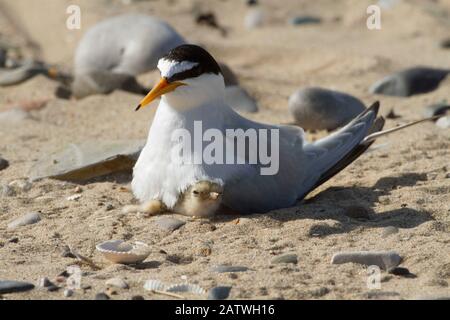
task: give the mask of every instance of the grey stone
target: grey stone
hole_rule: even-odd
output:
[[[258,111],[258,107],[255,101],[245,90],[238,86],[229,86],[225,88],[225,102],[235,110],[237,111],[253,113]]]
[[[179,228],[185,224],[186,222],[175,218],[169,217],[159,217],[155,222],[155,224],[159,226],[161,228],[168,231],[173,231]]]
[[[369,90],[371,93],[392,96],[406,97],[418,94],[427,93],[433,91],[439,87],[441,81],[445,79],[450,71],[450,70],[438,69],[426,67],[414,67],[393,74],[384,78],[372,85]]]
[[[208,300],[222,300],[227,299],[229,295],[232,288],[231,286],[218,286],[210,289],[208,293]]]
[[[72,289],[65,289],[63,294],[64,294],[65,297],[69,297],[73,296],[74,292]]]
[[[286,263],[297,264],[298,262],[298,258],[297,254],[289,253],[291,254],[285,254],[274,257],[271,261],[271,263],[276,264],[282,263]]]
[[[122,289],[128,289],[129,287],[128,283],[124,280],[121,278],[115,277],[117,278],[112,278],[107,280],[105,283],[108,286],[110,286]]]
[[[9,166],[9,162],[5,159],[1,157],[0,158],[0,171],[5,169]]]
[[[30,179],[35,180],[48,177],[61,180],[82,181],[116,172],[130,170],[132,169],[145,143],[143,140],[119,140],[117,141],[88,141],[81,144],[72,144],[53,154],[48,156],[41,160],[33,166],[30,172]]]
[[[220,273],[239,272],[244,272],[250,269],[246,268],[248,267],[240,266],[230,266],[222,265],[218,265],[211,268],[212,273],[213,272]]]
[[[376,252],[366,251],[357,251],[353,252],[340,252],[333,255],[331,262],[332,264],[355,263],[362,264],[368,266],[375,265],[385,270],[398,266],[401,263],[402,259],[400,255],[394,251],[380,251]]]
[[[416,278],[417,276],[413,274],[409,271],[409,269],[402,267],[394,267],[387,270],[389,274],[410,278]]]
[[[104,293],[102,292],[98,293],[97,293],[95,297],[95,300],[110,300],[110,297]]]
[[[333,130],[346,124],[366,109],[364,104],[356,98],[350,95],[343,93],[326,89],[313,87],[308,87],[296,91],[290,96],[288,104],[289,111],[297,124],[306,130]]]
[[[289,19],[289,24],[294,25],[299,25],[314,24],[318,24],[322,22],[321,18],[320,17],[312,16],[296,16]]]
[[[399,232],[399,229],[397,227],[391,226],[387,226],[389,227],[385,227],[382,232],[382,238],[386,238],[393,234],[395,234]]]
[[[39,213],[34,212],[30,212],[30,213],[24,215],[14,220],[8,224],[7,228],[10,230],[16,229],[16,228],[27,225],[34,224],[40,221],[41,217]]]
[[[34,285],[30,283],[18,281],[4,280],[0,280],[0,294],[4,294],[20,292],[28,291],[33,289]]]

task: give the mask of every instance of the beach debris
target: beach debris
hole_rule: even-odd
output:
[[[128,283],[123,279],[119,277],[116,277],[114,278],[109,279],[104,283],[108,286],[114,287],[122,289],[128,289],[129,287]]]
[[[75,201],[81,198],[81,195],[79,194],[73,194],[75,195],[68,196],[66,199],[66,200],[71,201]]]
[[[32,284],[27,282],[8,280],[0,280],[0,294],[4,294],[22,292],[32,290],[35,286]]]
[[[444,80],[450,72],[450,70],[432,68],[428,67],[413,67],[390,75],[380,80],[369,88],[370,93],[392,96],[407,97],[418,94],[427,93],[433,91],[439,87],[440,82]]]
[[[96,294],[94,299],[97,300],[110,300],[110,297],[106,294],[104,292],[100,292]]]
[[[5,125],[14,125],[27,119],[32,119],[29,113],[26,111],[22,109],[18,108],[11,108],[11,109],[1,112],[0,113],[0,124]]]
[[[344,214],[348,217],[355,219],[369,220],[370,219],[369,210],[368,211],[365,207],[357,205],[353,205],[355,206],[351,206],[344,208]]]
[[[408,278],[416,278],[417,276],[409,271],[409,269],[402,267],[394,267],[387,270],[389,274],[391,274]]]
[[[72,248],[68,247],[70,248],[70,251],[75,257],[78,261],[79,263],[84,264],[90,267],[95,270],[100,270],[101,268],[91,259],[80,254]]]
[[[8,166],[9,168],[9,162],[5,159],[1,157],[0,158],[0,171],[6,169]]]
[[[84,181],[93,178],[121,171],[131,170],[145,143],[143,140],[117,140],[115,141],[89,141],[79,144],[71,144],[41,160],[32,167],[29,175],[31,180],[36,180],[44,178],[51,178],[63,180],[78,181]]]
[[[72,289],[67,289],[69,288],[65,289],[63,293],[64,297],[69,297],[73,296],[74,292]]]
[[[116,87],[128,90],[123,82],[135,81],[134,76],[147,72],[156,68],[159,58],[172,49],[186,42],[168,23],[155,17],[141,14],[124,14],[106,19],[93,26],[86,32],[78,45],[75,53],[74,76],[74,81],[71,88],[74,96],[80,98],[96,93],[95,91],[100,90],[104,93],[105,87],[109,92]],[[129,91],[136,91],[131,89]]]
[[[185,224],[186,222],[175,218],[169,217],[159,217],[155,222],[156,225],[161,228],[168,231],[172,231],[171,232],[179,228]]]
[[[212,288],[208,291],[208,295],[207,299],[210,300],[223,300],[227,299],[229,295],[232,288],[231,286],[217,286]]]
[[[227,30],[217,22],[217,20],[216,16],[213,12],[209,11],[205,12],[201,12],[197,13],[195,18],[195,22],[200,25],[204,25],[218,30],[220,31],[221,35],[225,37],[227,34]]]
[[[353,119],[359,114],[365,110],[364,104],[356,98],[344,93],[316,87],[308,87],[297,90],[290,96],[288,104],[289,111],[297,124],[306,130],[333,130],[346,124]]]
[[[285,254],[279,255],[273,258],[271,261],[272,264],[288,263],[293,264],[297,264],[298,262],[298,258],[297,254],[291,253],[287,253],[289,254]]]
[[[289,19],[289,24],[294,25],[298,25],[315,24],[319,24],[323,21],[322,20],[320,17],[312,16],[304,15],[306,16],[295,16]]]
[[[402,259],[400,255],[394,251],[380,251],[376,252],[368,251],[356,251],[354,252],[340,252],[333,255],[331,262],[333,264],[356,263],[368,266],[375,265],[385,270],[398,266],[401,263]]]
[[[232,266],[222,265],[218,265],[213,267],[209,270],[212,272],[220,273],[239,272],[244,272],[248,270],[249,270],[249,268],[242,266]]]
[[[39,213],[35,212],[30,212],[10,222],[7,227],[8,230],[13,230],[19,227],[37,223],[41,220],[41,217]]]
[[[450,114],[450,104],[446,102],[440,102],[442,103],[437,103],[427,106],[424,110],[423,114],[425,118],[433,117],[434,116],[441,115]]]
[[[249,10],[244,19],[244,26],[248,29],[252,29],[261,27],[265,22],[266,18],[265,12],[259,8],[255,8],[250,10]]]
[[[41,288],[46,288],[51,286],[55,286],[54,285],[47,277],[43,277],[38,280],[38,282],[37,286]]]
[[[436,125],[441,128],[443,129],[447,129],[450,128],[450,115],[439,118],[436,122]]]
[[[225,88],[225,102],[235,110],[241,112],[246,112],[253,113],[258,111],[258,107],[254,99],[242,88],[238,86],[229,86]]]
[[[237,77],[235,74],[228,65],[222,62],[219,62],[219,64],[222,74],[224,78],[225,86],[237,86],[239,82],[238,81]]]
[[[150,253],[151,249],[148,245],[142,242],[136,241],[132,244],[124,242],[123,240],[110,240],[101,243],[96,246],[96,249],[103,254],[106,259],[112,262],[122,264],[135,264],[139,263],[143,261],[147,258]]]
[[[146,281],[145,280],[144,286],[143,286],[145,290],[152,291],[165,291],[166,287],[162,282],[158,280],[151,279]]]
[[[399,229],[397,227],[391,226],[387,226],[389,227],[385,227],[382,232],[382,238],[386,238],[393,234],[395,234],[399,232]]]

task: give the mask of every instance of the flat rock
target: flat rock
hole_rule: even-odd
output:
[[[287,263],[297,264],[298,260],[298,258],[297,254],[289,253],[291,254],[285,254],[274,257],[271,261],[272,264]]]
[[[218,265],[213,267],[210,269],[212,272],[220,273],[239,272],[244,272],[248,270],[249,270],[249,268],[242,266],[230,266],[222,265]]]
[[[258,107],[254,99],[241,87],[232,85],[225,88],[225,100],[227,104],[237,111],[253,113],[258,111]]]
[[[207,299],[210,300],[222,300],[227,299],[229,295],[232,288],[231,286],[216,286],[218,287],[214,287],[209,290]]]
[[[4,280],[0,280],[0,294],[4,294],[22,292],[32,290],[34,287],[34,285],[30,283],[18,281]]]
[[[397,253],[393,251],[381,251],[377,252],[367,251],[356,251],[354,252],[340,252],[333,255],[331,262],[333,264],[356,263],[368,266],[375,265],[385,270],[398,266],[402,260],[401,256]]]
[[[436,122],[436,125],[441,128],[443,129],[447,129],[450,128],[450,115],[439,118]]]
[[[185,224],[186,222],[175,218],[169,217],[159,217],[155,222],[156,225],[161,228],[168,231],[173,231],[179,228]]]
[[[128,283],[124,280],[121,278],[115,277],[117,278],[112,278],[107,280],[105,283],[108,286],[110,286],[122,289],[128,289],[129,287]]]
[[[450,70],[438,69],[426,67],[415,67],[401,71],[388,76],[375,83],[369,90],[371,93],[392,96],[406,97],[418,94],[427,93],[433,91],[439,87],[440,82],[446,78]]]
[[[5,169],[9,166],[9,162],[5,159],[1,157],[0,158],[0,171]]]
[[[308,87],[296,91],[290,96],[288,104],[289,112],[293,117],[296,124],[307,130],[333,130],[346,124],[366,109],[364,104],[356,98],[350,95],[343,93],[326,89],[313,87]]]
[[[77,181],[81,181],[121,171],[126,171],[132,169],[142,149],[145,144],[145,140],[119,140],[115,141],[87,141],[81,144],[71,144],[41,160],[32,167],[29,175],[31,180],[35,180],[43,178],[51,178],[63,180]]]
[[[438,115],[444,115],[447,113],[449,113],[450,115],[450,104],[449,104],[445,102],[441,102],[443,103],[438,103],[430,105],[425,108],[423,113],[425,118],[432,117]]]
[[[41,217],[39,213],[34,212],[30,212],[30,213],[24,215],[10,222],[7,227],[9,230],[13,230],[19,227],[27,225],[34,224],[40,221]]]

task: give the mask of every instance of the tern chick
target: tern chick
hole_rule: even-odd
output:
[[[214,182],[203,180],[190,185],[187,190],[180,194],[176,204],[173,209],[169,209],[161,200],[154,199],[146,202],[141,205],[129,205],[124,207],[122,211],[125,213],[140,212],[149,215],[157,215],[166,212],[172,212],[188,216],[199,217],[209,217],[215,214],[221,204],[223,188],[220,184]]]

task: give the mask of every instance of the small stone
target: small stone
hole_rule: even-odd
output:
[[[399,232],[399,229],[397,227],[391,226],[387,226],[389,227],[385,227],[382,232],[382,238],[386,238],[393,234],[395,234]]]
[[[393,74],[375,83],[369,90],[372,93],[393,96],[408,97],[417,94],[427,93],[433,91],[439,87],[440,82],[446,78],[450,70],[438,69],[426,67],[414,67]]]
[[[75,201],[81,198],[81,195],[79,194],[76,194],[72,195],[66,198],[68,201]]]
[[[5,159],[1,157],[0,158],[0,171],[5,169],[9,166],[9,162]]]
[[[102,292],[98,293],[95,296],[95,300],[110,300],[110,297],[104,293]]]
[[[69,297],[73,296],[74,292],[72,289],[65,289],[63,294],[64,294],[65,297]]]
[[[248,267],[240,266],[230,266],[222,265],[218,265],[211,268],[212,273],[213,272],[221,273],[236,272],[244,272],[250,269],[246,268]]]
[[[48,292],[54,292],[59,290],[61,288],[53,284],[47,287],[47,289]]]
[[[358,219],[369,220],[370,218],[369,212],[365,207],[361,206],[352,206],[345,208],[344,214],[349,217],[353,219]]]
[[[143,296],[139,295],[134,295],[136,296],[132,296],[131,299],[132,300],[145,300],[145,298]]]
[[[38,283],[38,287],[43,288],[49,287],[53,285],[55,285],[46,277],[42,277],[44,278],[39,279]]]
[[[254,99],[242,88],[236,85],[232,85],[225,88],[225,102],[235,110],[240,112],[244,112],[253,113],[258,111],[258,107]]]
[[[391,274],[399,276],[401,276],[409,278],[416,278],[417,276],[411,273],[410,272],[407,268],[401,267],[396,267],[388,269],[388,273]]]
[[[317,298],[322,297],[329,293],[331,291],[326,287],[321,287],[319,288],[311,290],[310,293],[312,296]]]
[[[106,294],[110,296],[112,295],[116,295],[118,294],[116,289],[109,287],[105,290],[106,292]]]
[[[447,129],[450,128],[450,114],[449,116],[445,116],[440,118],[436,121],[436,125],[441,128],[443,129]]]
[[[22,292],[31,290],[35,287],[33,284],[25,282],[18,281],[4,280],[0,280],[0,294],[4,294]]]
[[[124,280],[122,278],[118,278],[118,277],[116,278],[112,278],[107,280],[105,283],[108,286],[110,286],[122,289],[128,289],[129,287],[128,283]]]
[[[340,252],[333,255],[331,262],[332,264],[355,263],[362,264],[368,266],[375,265],[385,270],[398,266],[402,260],[401,256],[394,251],[381,251],[377,252],[365,251],[356,251],[354,252]]]
[[[8,242],[11,243],[18,243],[19,242],[19,238],[17,237],[13,237],[9,239]]]
[[[288,104],[289,111],[296,123],[304,129],[313,131],[318,130],[333,130],[346,124],[353,119],[359,114],[365,110],[364,104],[356,98],[350,95],[343,93],[326,89],[313,87],[308,87],[296,91],[290,96]]]
[[[0,127],[4,127],[4,125],[15,125],[19,122],[22,122],[23,120],[30,119],[31,117],[29,113],[19,108],[13,108],[11,109],[6,111],[0,112],[0,124],[2,124]]]
[[[31,212],[14,220],[8,224],[7,228],[10,230],[13,230],[19,227],[27,225],[34,224],[40,221],[41,219],[40,214],[35,212]]]
[[[229,295],[232,288],[231,286],[218,286],[210,289],[208,293],[208,300],[222,300],[227,299]]]
[[[297,254],[285,254],[281,255],[274,257],[271,261],[272,264],[287,263],[297,264],[298,262],[298,258]]]
[[[179,228],[185,224],[186,222],[175,218],[169,217],[159,217],[155,222],[156,225],[163,229],[171,232]]]
[[[313,16],[296,16],[289,19],[289,24],[294,25],[317,24],[318,24],[322,22],[321,18]]]
[[[264,12],[260,9],[259,8],[255,8],[255,9],[250,10],[246,15],[244,19],[244,24],[247,29],[252,29],[260,27],[264,24],[265,20],[266,20]]]
[[[74,190],[75,193],[82,193],[83,191],[83,189],[79,186],[77,186]]]
[[[113,205],[109,203],[109,204],[106,205],[105,209],[106,211],[110,211],[114,209],[114,206]]]

